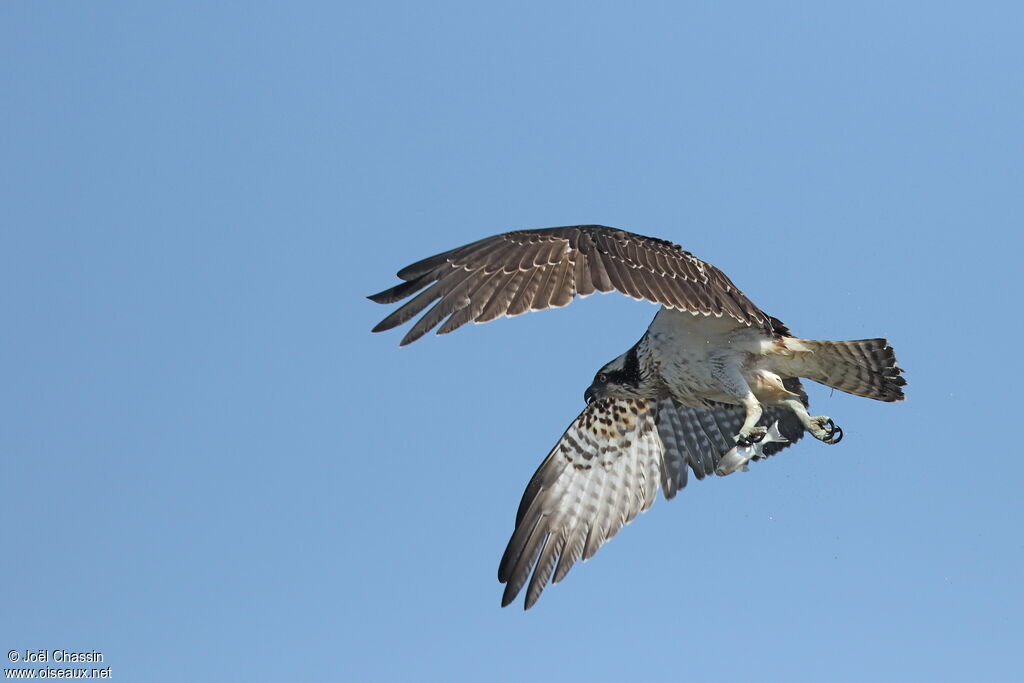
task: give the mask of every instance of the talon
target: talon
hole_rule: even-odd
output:
[[[823,416],[813,419],[813,423],[812,434],[821,441],[830,445],[838,443],[843,437],[843,430],[830,418],[826,416]]]
[[[843,436],[843,431],[840,427],[833,425],[834,427],[830,436],[829,444],[837,444],[842,440]]]
[[[843,431],[830,417],[822,426],[826,433],[823,441],[831,445],[838,443],[843,438]]]
[[[742,448],[750,447],[763,440],[767,432],[767,428],[760,426],[753,428],[748,434],[744,435],[742,432],[735,437],[736,445]]]

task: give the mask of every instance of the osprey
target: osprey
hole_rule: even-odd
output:
[[[443,321],[436,334],[446,334],[471,321],[479,323],[568,304],[577,296],[614,291],[662,305],[647,330],[635,345],[600,369],[585,393],[586,406],[561,437],[530,481],[518,509],[514,531],[499,565],[498,578],[505,585],[502,607],[512,602],[529,579],[524,608],[534,604],[551,578],[558,583],[581,557],[585,560],[654,501],[659,485],[666,500],[687,484],[688,468],[697,479],[746,469],[747,462],[775,454],[807,433],[826,444],[839,443],[843,432],[828,416],[811,416],[801,377],[850,393],[886,402],[903,400],[905,380],[886,339],[820,341],[795,338],[781,321],[760,310],[719,270],[673,243],[603,226],[576,226],[506,232],[421,260],[396,273],[403,283],[368,298],[378,303],[392,303],[416,295],[373,328],[374,333],[399,326],[433,305],[402,338],[401,345],[414,342]]]

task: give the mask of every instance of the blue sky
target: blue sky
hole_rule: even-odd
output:
[[[0,303],[6,325],[0,339],[0,515],[5,531],[0,647],[101,651],[119,680],[419,680],[545,679],[975,680],[1019,673],[1024,552],[1017,402],[1022,191],[1024,187],[1024,11],[1018,3],[361,3],[39,3],[5,3],[0,10]],[[811,402],[842,425],[847,437],[835,448],[808,441],[742,474],[692,484],[674,500],[657,504],[524,614],[519,603],[502,611],[496,573],[523,487],[577,410],[595,370],[637,340],[655,307],[610,295],[397,348],[401,333],[369,334],[388,310],[363,298],[394,283],[394,271],[419,258],[507,229],[601,222],[674,241],[725,270],[756,303],[811,339],[888,336],[909,379],[908,402],[890,406],[815,387]]]

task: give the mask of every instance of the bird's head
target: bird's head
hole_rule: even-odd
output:
[[[584,397],[588,405],[591,401],[607,397],[618,398],[645,398],[646,393],[642,389],[642,376],[635,346],[628,351],[604,366],[599,370],[590,386],[586,391]]]

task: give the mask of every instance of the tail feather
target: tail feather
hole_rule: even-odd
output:
[[[897,366],[894,351],[885,338],[849,341],[819,341],[801,340],[811,353],[804,360],[806,371],[801,375],[807,378],[849,393],[887,402],[900,401],[905,398],[902,388],[907,382],[901,375],[902,369]]]

